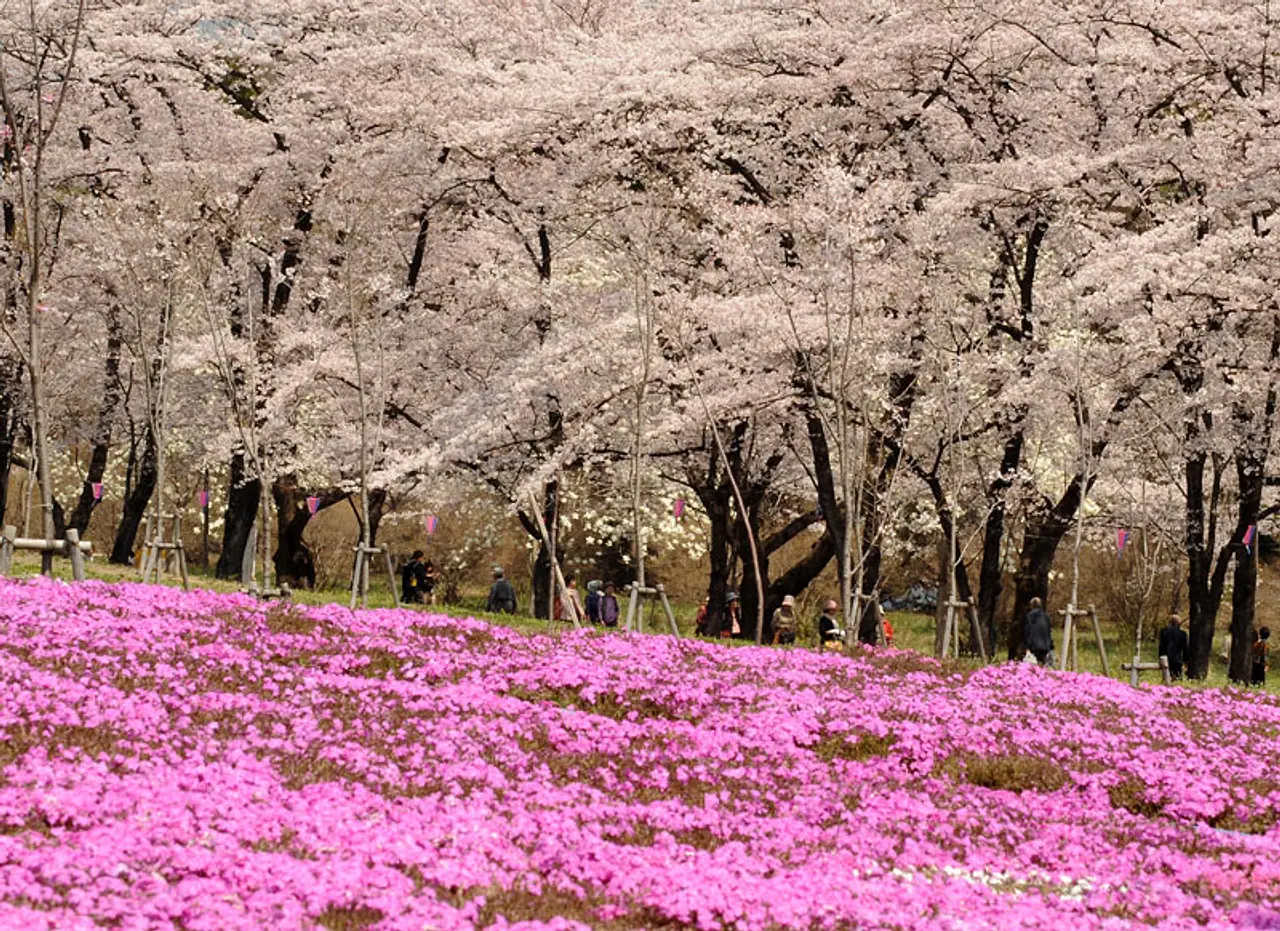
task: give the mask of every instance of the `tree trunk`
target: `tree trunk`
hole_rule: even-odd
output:
[[[992,482],[988,494],[991,504],[983,530],[983,540],[978,582],[977,611],[979,622],[987,637],[990,654],[994,656],[997,639],[997,627],[996,618],[1000,596],[1003,589],[1003,563],[1002,554],[1005,532],[1006,505],[1005,497],[1020,466],[1024,437],[1019,418],[1015,431],[1006,441],[999,473]]]
[[[1250,442],[1247,447],[1237,448],[1236,466],[1239,495],[1239,507],[1236,532],[1233,537],[1235,556],[1232,598],[1231,635],[1228,676],[1234,683],[1250,682],[1251,660],[1249,653],[1249,635],[1255,622],[1259,540],[1256,527],[1260,515],[1265,476],[1266,448]],[[1249,527],[1255,527],[1254,538],[1247,547],[1242,544]],[[1249,439],[1270,442],[1270,431],[1264,427],[1263,436]]]
[[[1221,473],[1215,462],[1207,512],[1205,500],[1204,478],[1208,457],[1206,453],[1200,452],[1187,459],[1184,470],[1186,495],[1184,543],[1188,562],[1189,655],[1187,673],[1190,678],[1202,679],[1207,675],[1212,659],[1212,649],[1217,615],[1225,587],[1226,566],[1230,558],[1229,547],[1218,555],[1218,566],[1214,565],[1219,504],[1221,499]]]
[[[15,443],[22,429],[21,410],[21,385],[22,379],[21,364],[17,359],[6,356],[0,359],[0,526],[3,526],[7,505],[10,478]]]
[[[99,502],[93,491],[93,485],[102,481],[106,469],[115,421],[123,395],[123,387],[120,377],[120,368],[123,340],[118,308],[113,305],[110,309],[107,320],[108,330],[103,385],[104,394],[94,432],[91,438],[91,451],[87,470],[77,502],[59,533],[64,536],[67,527],[75,529],[83,536],[87,530],[93,511]]]
[[[257,515],[262,483],[256,478],[246,480],[244,453],[234,453],[231,460],[227,503],[224,513],[223,541],[220,556],[215,568],[215,577],[221,579],[240,579],[245,549]]]
[[[1024,649],[1021,619],[1029,611],[1032,598],[1041,597],[1052,617],[1048,599],[1049,578],[1058,547],[1077,515],[1081,502],[1084,477],[1078,472],[1072,479],[1060,500],[1052,507],[1044,506],[1030,517],[1025,530],[1019,561],[1013,617],[1008,636],[1008,659],[1019,659]]]
[[[118,565],[131,565],[139,528],[156,486],[158,475],[158,452],[154,435],[148,426],[143,432],[143,451],[139,458],[133,485],[125,498],[121,519],[117,529],[109,561]]]
[[[709,523],[709,544],[708,551],[709,565],[706,630],[708,636],[718,637],[726,622],[726,599],[729,589],[729,580],[732,567],[731,534],[731,488],[722,473],[722,467],[716,449],[712,445],[705,474],[697,474],[690,468],[690,484],[703,507]]]
[[[277,545],[273,559],[277,580],[299,587],[314,588],[316,579],[314,556],[302,537],[312,516],[306,503],[307,494],[298,485],[296,475],[291,474],[277,478],[272,484],[272,498],[277,514]]]

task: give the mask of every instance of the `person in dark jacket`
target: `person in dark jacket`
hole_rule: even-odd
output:
[[[600,609],[602,597],[601,591],[602,581],[592,580],[587,583],[587,595],[585,601],[585,610],[588,622],[594,626],[598,626],[602,623]]]
[[[485,609],[491,612],[500,613],[515,614],[517,609],[516,595],[512,584],[505,579],[502,567],[493,566],[493,581]]]
[[[1171,615],[1168,624],[1161,630],[1158,641],[1158,655],[1167,657],[1171,679],[1180,680],[1183,675],[1183,668],[1188,647],[1188,635],[1181,627],[1181,618],[1177,615]]]
[[[425,601],[427,578],[425,565],[423,561],[424,553],[420,550],[415,550],[410,559],[402,569],[402,602],[409,604],[423,603]]]
[[[1044,611],[1042,599],[1036,597],[1031,600],[1030,609],[1024,619],[1024,645],[1042,667],[1051,665],[1050,656],[1053,650],[1052,625],[1050,616]]]
[[[1269,627],[1263,625],[1256,635],[1257,639],[1252,642],[1250,647],[1251,661],[1251,683],[1255,685],[1265,685],[1269,654],[1269,641],[1271,634]]]

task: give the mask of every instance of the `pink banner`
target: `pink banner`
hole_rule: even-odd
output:
[[[198,505],[201,510],[206,510],[209,508],[210,500],[210,496],[208,490],[200,490],[198,493]]]
[[[1130,535],[1129,531],[1125,529],[1117,529],[1117,555],[1118,559],[1122,555]]]
[[[91,487],[94,500],[99,501],[102,499],[104,491],[104,485],[100,482],[92,483]]]
[[[1255,523],[1247,527],[1243,539],[1243,544],[1248,552],[1253,544],[1256,535],[1257,527]]]
[[[425,519],[425,525],[427,536],[433,535],[437,528],[438,524],[438,517],[435,515],[427,515]]]
[[[318,512],[320,503],[320,498],[316,496],[308,496],[306,499],[306,503],[309,514],[313,516]]]
[[[676,520],[682,519],[686,506],[685,500],[681,498],[677,498],[674,503],[673,508],[673,514]]]

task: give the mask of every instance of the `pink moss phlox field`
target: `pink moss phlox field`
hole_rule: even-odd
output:
[[[679,927],[756,929],[1280,928],[1280,702],[1266,695],[1128,685],[1012,664],[963,675],[906,652],[867,651],[851,658],[588,632],[542,637],[427,613],[263,606],[247,598],[142,586],[0,581],[0,929],[538,929]]]

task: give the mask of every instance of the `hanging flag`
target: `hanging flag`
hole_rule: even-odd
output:
[[[1246,529],[1243,539],[1243,543],[1247,552],[1251,552],[1251,547],[1254,541],[1256,534],[1256,524],[1251,524]]]
[[[320,498],[316,496],[308,496],[306,499],[306,503],[309,514],[313,516],[318,512],[320,503]]]
[[[438,525],[438,517],[435,515],[427,515],[425,519],[425,525],[427,536],[433,535]]]
[[[1125,529],[1117,529],[1117,558],[1120,558],[1122,555],[1130,535],[1129,531]]]
[[[96,502],[102,500],[104,489],[104,485],[100,481],[95,483],[92,483],[91,488],[93,496],[93,500]]]
[[[210,495],[208,489],[203,489],[198,492],[198,505],[201,510],[208,510],[210,502]]]
[[[678,498],[674,500],[673,509],[673,514],[676,520],[681,520],[685,511],[686,503],[683,498]]]

